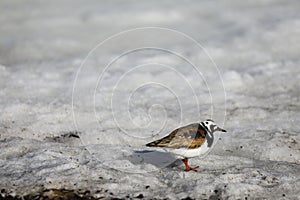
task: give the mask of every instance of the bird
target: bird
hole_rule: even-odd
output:
[[[159,147],[163,148],[168,152],[173,154],[182,160],[185,166],[185,171],[197,171],[199,166],[194,167],[190,167],[188,163],[188,159],[199,156],[207,152],[208,148],[212,147],[214,139],[214,132],[219,131],[223,132],[227,132],[227,131],[217,126],[215,122],[210,119],[204,121],[199,123],[194,123],[178,128],[174,130],[168,135],[162,138],[146,144],[147,147]]]

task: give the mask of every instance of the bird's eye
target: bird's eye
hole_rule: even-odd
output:
[[[208,122],[205,123],[208,124]]]

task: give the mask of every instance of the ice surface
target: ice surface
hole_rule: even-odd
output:
[[[299,2],[295,0],[285,1],[233,1],[227,2],[201,1],[162,1],[155,4],[150,1],[127,2],[123,1],[66,1],[31,2],[0,1],[0,134],[0,190],[2,196],[36,194],[47,189],[61,189],[90,192],[93,197],[180,199],[189,197],[199,199],[276,198],[298,199],[300,195],[300,69],[299,65],[300,25]],[[207,119],[212,118],[228,132],[216,135],[216,143],[207,155],[190,159],[191,166],[199,165],[201,169],[197,172],[183,172],[184,165],[177,158],[161,149],[146,148],[144,144],[161,137],[178,127]],[[116,33],[138,27],[155,27],[167,28],[182,32],[198,41],[201,47],[180,33],[165,29],[139,29],[116,36],[89,53],[97,45]]]

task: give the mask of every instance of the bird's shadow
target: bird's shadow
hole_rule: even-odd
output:
[[[168,168],[178,166],[183,163],[179,160],[179,159],[172,155],[166,152],[164,152],[153,150],[136,150],[138,151],[134,151],[129,157],[128,160],[132,163],[137,165],[144,164],[150,164],[155,166],[159,168],[163,168],[168,167]]]

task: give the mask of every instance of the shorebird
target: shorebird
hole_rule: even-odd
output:
[[[207,152],[208,148],[212,147],[213,141],[214,141],[214,137],[213,133],[217,131],[225,132],[227,131],[217,126],[213,120],[209,119],[203,122],[190,124],[189,125],[178,128],[173,131],[168,135],[162,138],[146,144],[146,146],[151,147],[160,147],[182,159],[182,160],[186,167],[185,171],[196,171],[200,166],[194,167],[190,167],[188,164],[188,159],[190,158],[199,156]]]

